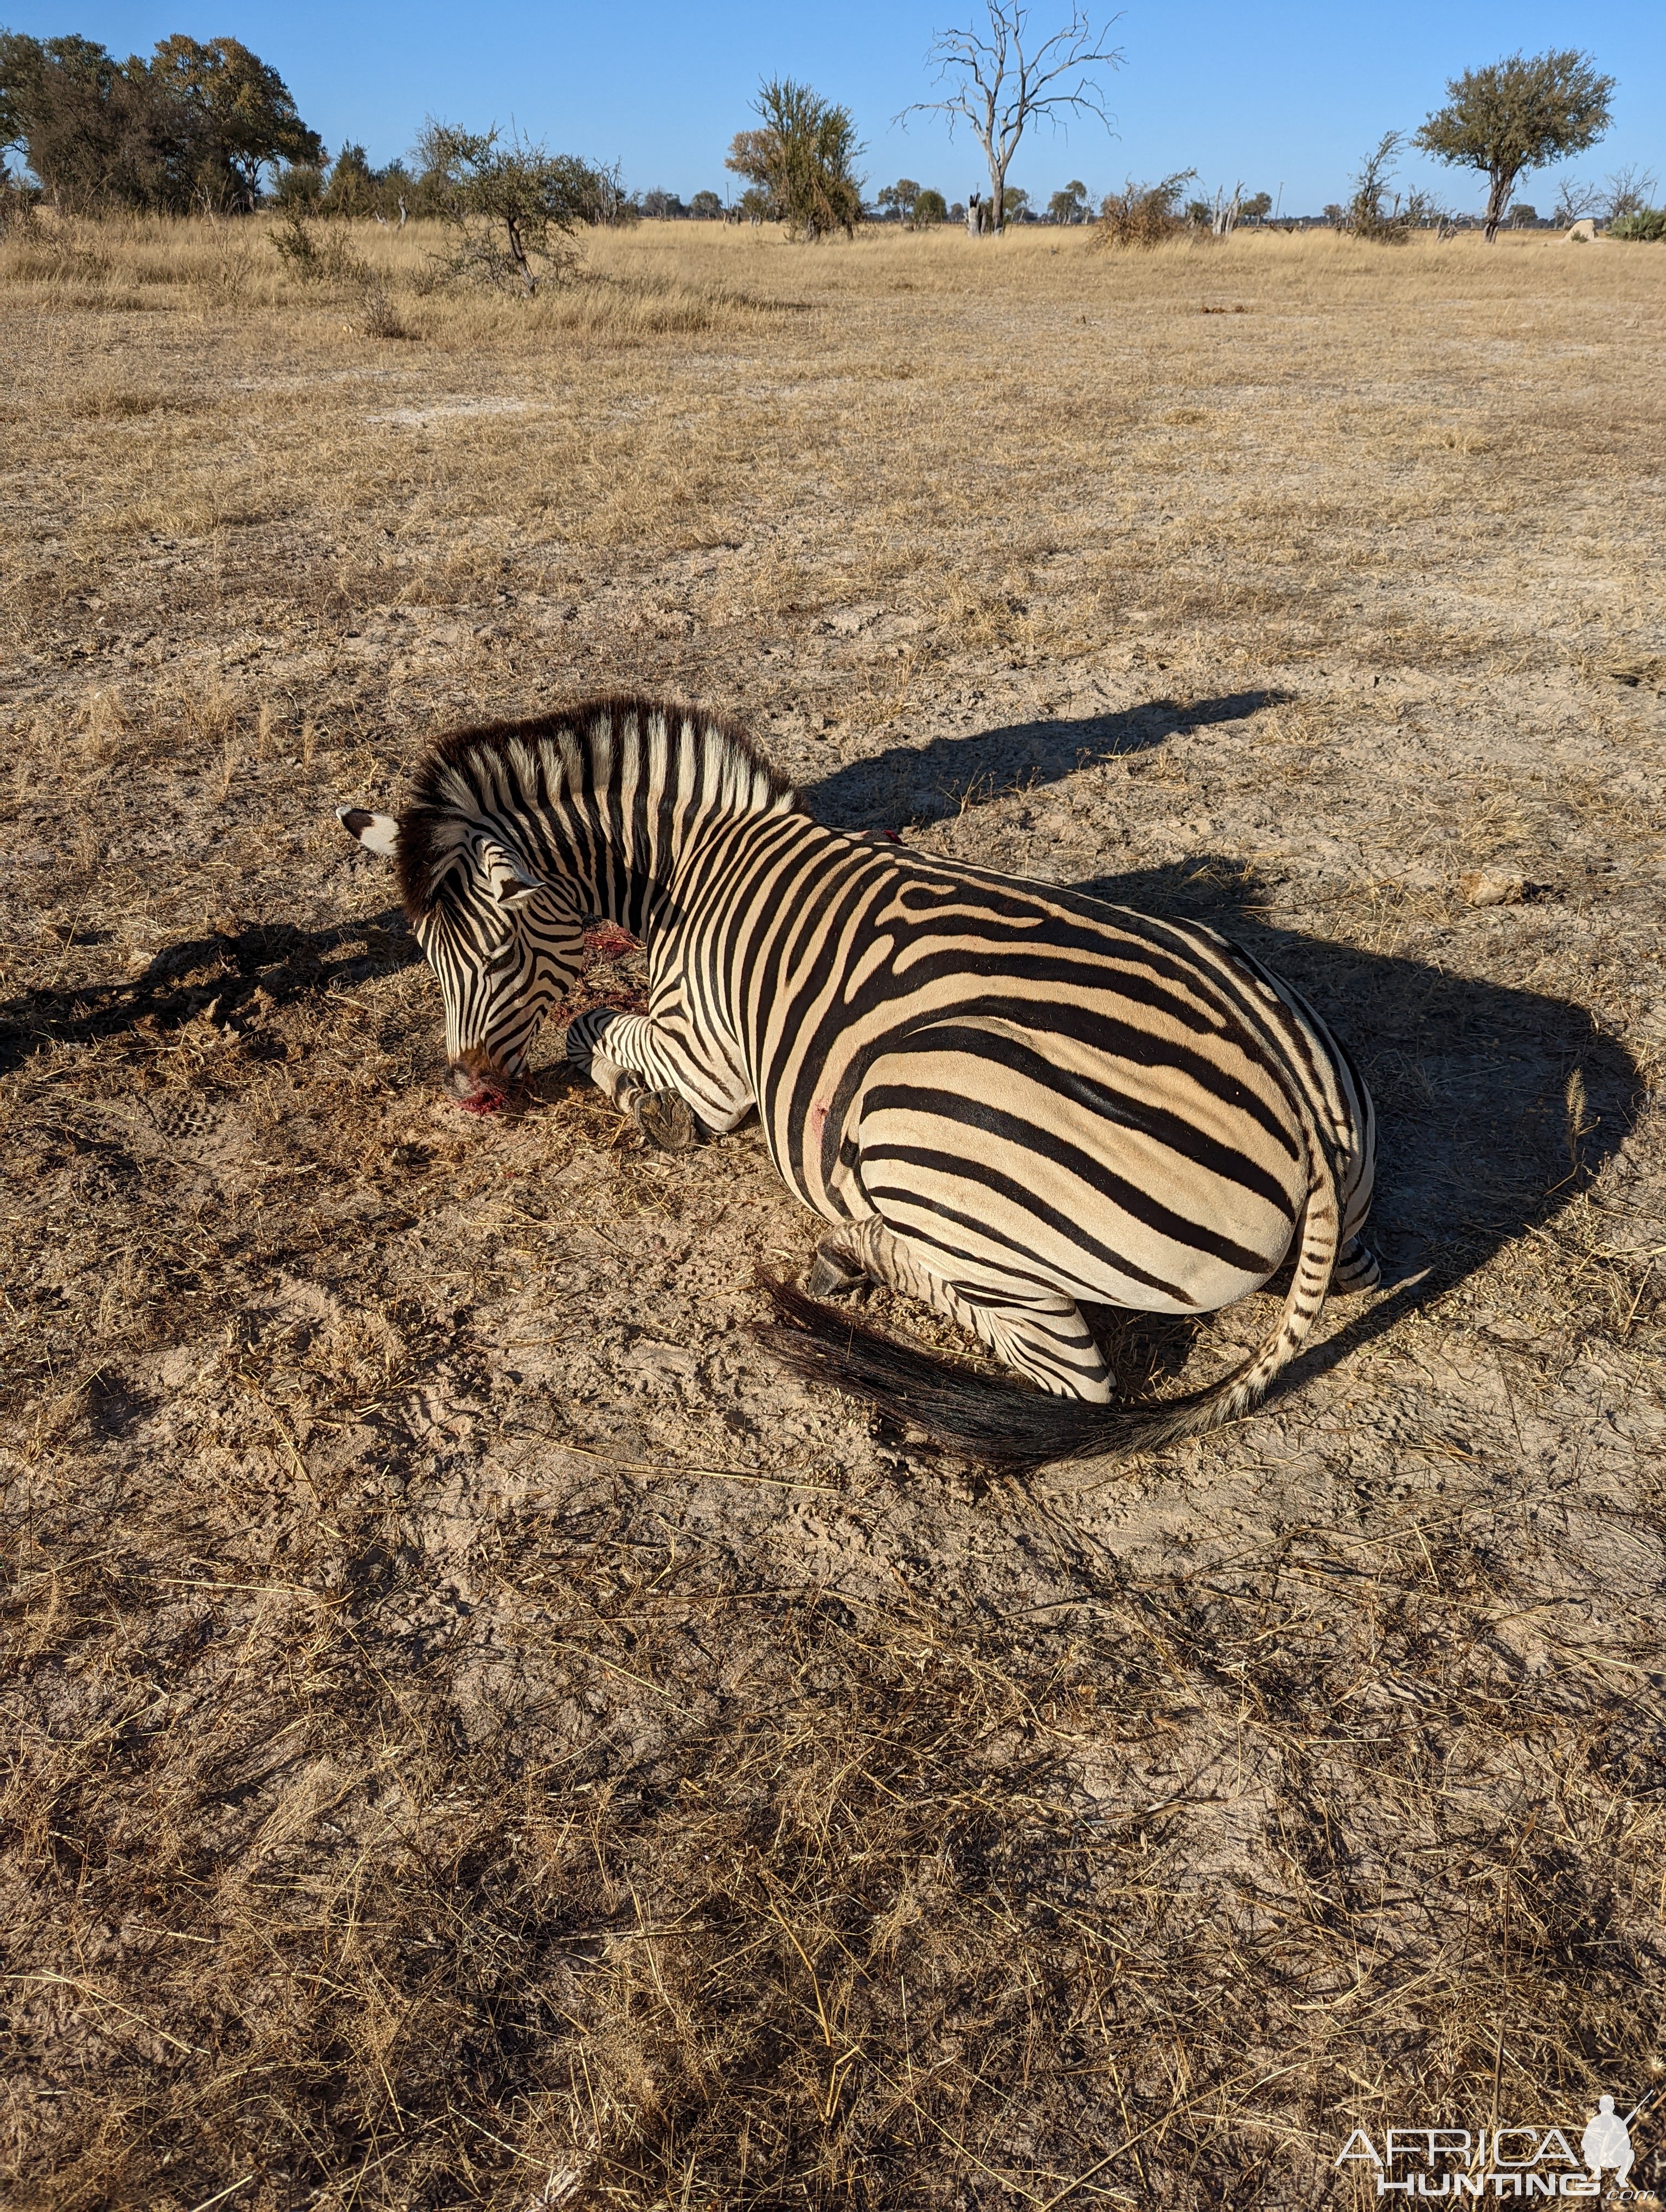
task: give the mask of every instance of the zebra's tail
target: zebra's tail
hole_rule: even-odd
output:
[[[1290,1286],[1279,1322],[1254,1354],[1212,1384],[1156,1404],[1105,1406],[1044,1393],[1023,1382],[990,1377],[897,1340],[782,1281],[763,1277],[776,1318],[759,1336],[793,1371],[864,1401],[977,1461],[1008,1472],[1024,1472],[1068,1459],[1120,1456],[1156,1448],[1231,1421],[1250,1409],[1303,1346],[1324,1304],[1338,1257],[1341,1222],[1337,1174],[1316,1128],[1309,1127],[1310,1188]]]

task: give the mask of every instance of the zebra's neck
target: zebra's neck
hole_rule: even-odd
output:
[[[414,803],[401,819],[401,884],[412,914],[426,911],[440,898],[450,872],[493,844],[527,876],[563,889],[583,911],[607,916],[640,935],[692,842],[727,820],[797,810],[799,797],[771,770],[743,733],[693,709],[633,699],[594,701],[561,715],[463,731],[444,740],[418,773]]]

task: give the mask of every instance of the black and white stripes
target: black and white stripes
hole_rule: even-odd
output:
[[[1371,1199],[1374,1126],[1365,1087],[1318,1017],[1286,985],[1213,932],[963,867],[817,824],[739,734],[690,709],[605,700],[544,720],[459,732],[429,757],[401,819],[344,811],[353,834],[397,859],[407,908],[444,989],[449,1060],[477,1102],[499,1097],[516,1078],[539,1022],[575,976],[586,921],[605,916],[646,939],[651,982],[646,1016],[599,1010],[571,1024],[569,1056],[661,1143],[733,1127],[755,1104],[773,1160],[801,1200],[831,1224],[810,1282],[824,1292],[875,1277],[929,1301],[1049,1395],[1000,1386],[878,1336],[821,1301],[779,1287],[776,1346],[797,1364],[988,1459],[1012,1464],[1151,1443],[1230,1419],[1254,1401],[1305,1338],[1329,1289],[1376,1279],[1359,1237]],[[1213,1310],[1266,1283],[1293,1249],[1295,1262],[1280,1322],[1256,1354],[1221,1382],[1162,1405],[1117,1409],[1079,1301],[1180,1314]]]

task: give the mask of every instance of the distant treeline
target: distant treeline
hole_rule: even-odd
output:
[[[263,198],[263,172],[280,163],[317,163],[324,156],[321,141],[302,121],[280,75],[235,40],[223,37],[204,43],[179,33],[159,42],[149,61],[137,55],[119,62],[99,43],[76,35],[43,40],[0,31],[0,149],[21,148],[27,167],[49,197],[66,210],[94,212],[123,209],[172,212],[250,210]]]
[[[0,158],[0,184],[15,191],[33,189],[64,212],[246,213],[271,204],[345,217],[415,218],[437,213],[447,182],[398,160],[375,167],[362,145],[349,143],[331,160],[319,136],[305,124],[281,75],[234,38],[200,41],[179,33],[159,42],[151,56],[119,59],[96,41],[77,35],[45,40],[0,29],[0,155],[21,155],[23,175],[14,175]],[[721,219],[727,210],[714,191],[697,192],[688,205],[665,191],[628,195],[617,171],[557,155],[563,205],[593,223],[629,222],[642,216]]]
[[[174,35],[158,43],[151,57],[119,60],[97,42],[78,35],[45,40],[0,30],[0,153],[15,152],[43,197],[67,212],[247,213],[264,204],[345,218],[418,219],[440,214],[448,190],[445,178],[398,159],[377,167],[360,143],[346,143],[331,159],[319,136],[304,123],[280,74],[237,40]],[[791,219],[774,151],[782,131],[778,127],[739,134],[727,166],[739,170],[746,185],[732,206],[709,189],[684,200],[665,189],[627,192],[617,171],[559,155],[562,205],[591,223],[629,223],[639,220],[757,221]],[[819,137],[842,131],[834,179],[838,219],[901,222],[917,228],[965,218],[965,205],[904,177],[864,205],[848,161],[855,142],[848,112],[817,102],[809,121]],[[1079,224],[1092,221],[1085,185],[1074,179],[1040,211],[1018,186],[1006,188],[1007,222]],[[1239,220],[1254,221],[1270,204],[1264,194],[1241,208]]]

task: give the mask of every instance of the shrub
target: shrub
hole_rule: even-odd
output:
[[[1093,243],[1098,246],[1150,248],[1183,233],[1187,222],[1180,210],[1182,193],[1196,175],[1195,169],[1175,173],[1152,185],[1128,181],[1122,191],[1108,194],[1103,201]]]
[[[934,189],[927,187],[920,192],[915,201],[911,218],[912,228],[922,229],[942,224],[949,219],[949,211],[943,195]]]
[[[515,135],[505,143],[495,127],[484,133],[471,133],[429,119],[417,143],[424,169],[423,182],[433,212],[456,236],[453,252],[439,258],[446,273],[533,296],[541,283],[560,280],[578,258],[563,242],[580,222],[607,219],[596,213],[606,197],[602,188],[612,180],[573,155],[550,155],[542,145]]]
[[[1613,239],[1633,242],[1659,242],[1666,240],[1666,208],[1642,210],[1620,217],[1609,226],[1607,235]]]
[[[1395,192],[1390,204],[1387,198],[1389,185],[1396,166],[1395,156],[1403,141],[1401,132],[1389,131],[1365,160],[1355,179],[1355,191],[1338,226],[1359,239],[1380,243],[1403,243],[1414,229],[1435,228],[1447,235],[1451,219],[1430,195],[1418,189],[1404,196]]]
[[[364,285],[369,283],[372,271],[352,250],[340,228],[325,225],[312,218],[306,204],[296,202],[284,208],[282,221],[268,233],[287,271],[303,283]]]
[[[279,208],[286,210],[295,205],[314,209],[322,198],[325,186],[324,166],[317,161],[285,164],[277,173],[273,198]]]
[[[364,335],[376,339],[404,340],[414,335],[404,323],[387,288],[380,283],[372,283],[367,287],[358,319],[358,327]]]
[[[11,174],[3,161],[0,161],[0,238],[10,234],[21,235],[32,234],[35,228],[36,208],[40,195]]]

